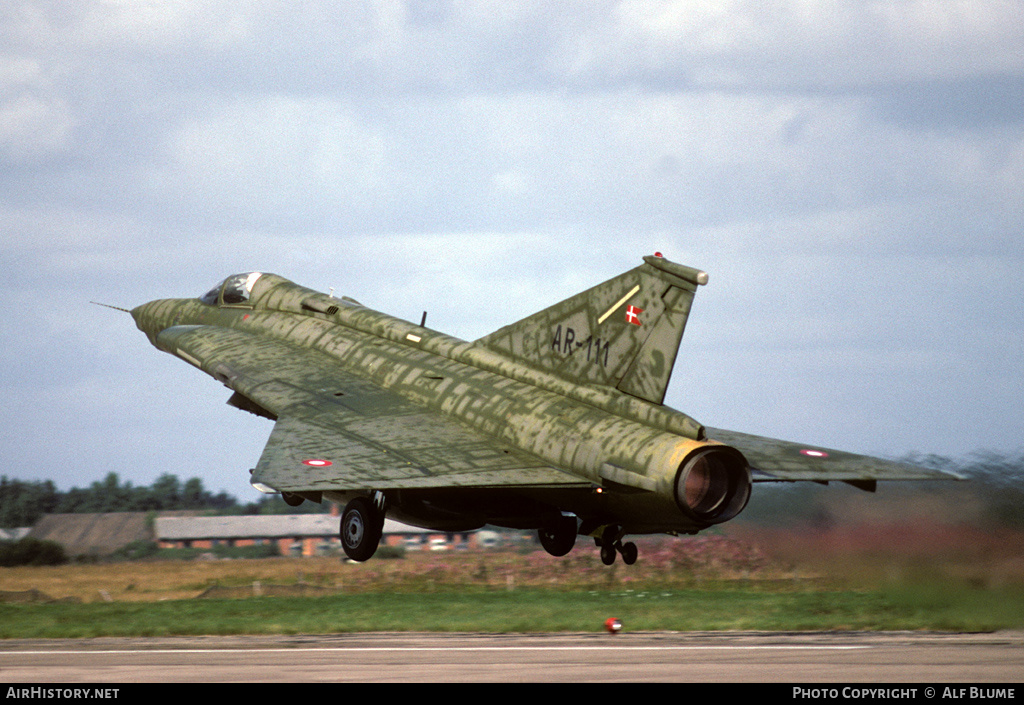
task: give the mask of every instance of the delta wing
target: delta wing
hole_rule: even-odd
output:
[[[541,486],[579,484],[579,479],[552,468],[530,454],[502,444],[454,420],[426,410],[395,394],[346,372],[325,355],[313,349],[294,346],[281,341],[228,328],[208,326],[174,326],[158,334],[159,346],[196,366],[236,391],[229,404],[277,421],[253,476],[253,481],[284,492],[369,489],[384,486],[394,489],[471,486]]]

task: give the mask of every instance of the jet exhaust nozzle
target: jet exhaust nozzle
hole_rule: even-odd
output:
[[[678,506],[688,517],[707,525],[721,523],[733,518],[741,512],[748,502],[751,492],[751,476],[748,464],[740,452],[728,446],[706,446],[694,452],[680,466],[675,481],[675,499]]]

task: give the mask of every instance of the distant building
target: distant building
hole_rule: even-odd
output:
[[[340,552],[339,517],[327,514],[190,517],[158,517],[155,522],[156,539],[160,548],[213,548],[217,546],[252,546],[270,543],[276,544],[281,555],[320,555]],[[473,533],[451,533],[431,531],[410,526],[386,519],[383,534],[382,545],[403,547],[407,550],[465,548],[475,544]]]
[[[62,545],[68,556],[86,555],[93,556],[106,556],[137,541],[152,541],[154,537],[148,521],[149,514],[142,512],[116,512],[112,513],[82,514],[46,514],[28,532],[29,537],[44,540],[54,541]]]
[[[118,512],[97,514],[45,514],[27,534],[34,538],[55,541],[63,546],[68,556],[85,555],[103,557],[138,541],[156,542],[160,548],[213,548],[217,546],[250,546],[274,544],[281,555],[297,555],[308,556],[340,553],[339,517],[328,514],[209,516],[151,514],[143,512]],[[478,547],[477,532],[436,532],[386,520],[381,545],[402,547],[408,550],[448,550]]]

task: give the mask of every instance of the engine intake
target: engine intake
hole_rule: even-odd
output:
[[[727,446],[706,446],[691,454],[680,466],[675,480],[675,501],[682,511],[690,518],[707,525],[725,522],[739,514],[748,502],[751,491],[751,476],[748,464],[740,452]]]

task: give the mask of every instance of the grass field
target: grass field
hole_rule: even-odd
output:
[[[312,633],[385,630],[511,632],[600,630],[607,617],[618,617],[628,630],[922,630],[979,631],[1024,627],[1024,575],[1019,536],[899,532],[872,530],[833,535],[779,532],[751,537],[703,536],[689,539],[645,541],[637,565],[602,566],[593,548],[584,544],[562,559],[538,551],[411,553],[404,558],[353,564],[334,558],[162,561],[0,569],[0,589],[8,600],[0,605],[0,638],[263,633]],[[41,593],[55,601],[28,601]]]
[[[443,590],[423,594],[370,592],[319,597],[277,597],[113,603],[0,605],[0,635],[4,638],[35,638],[228,634],[308,634],[365,631],[517,632],[598,631],[608,617],[617,617],[628,631],[665,630],[905,630],[984,631],[1024,626],[1024,622],[1010,614],[1020,604],[1021,594],[934,591],[930,593],[809,589],[785,590],[763,586],[711,585],[701,589],[655,591],[568,591],[532,588],[492,592]]]

